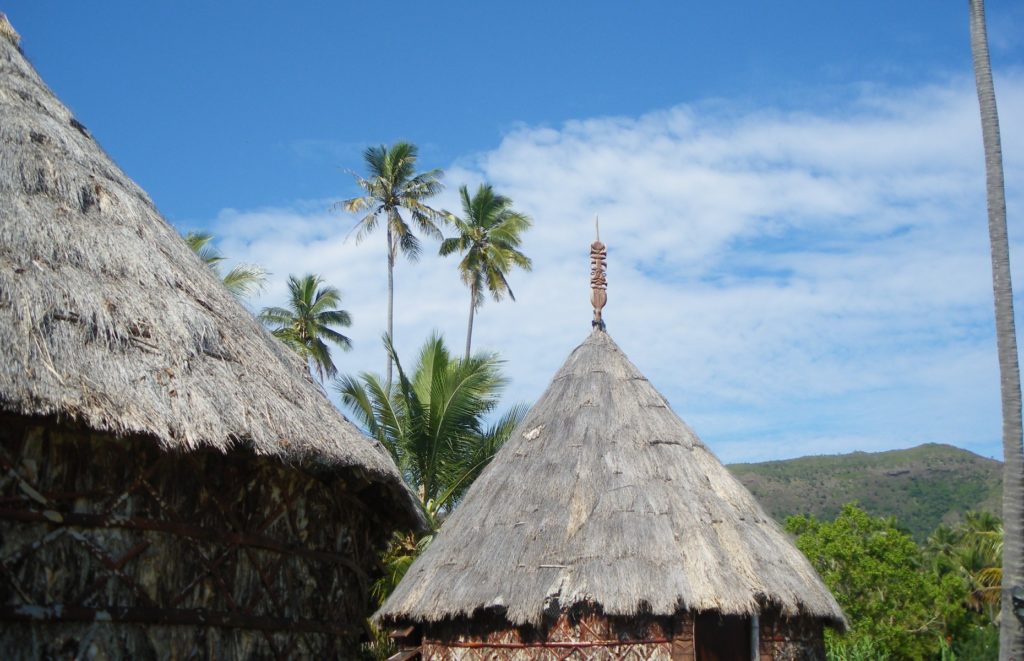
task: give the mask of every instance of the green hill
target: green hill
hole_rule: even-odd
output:
[[[901,526],[909,530],[918,541],[923,541],[939,523],[956,521],[966,511],[974,509],[1000,513],[1002,463],[950,445],[926,444],[914,448],[875,453],[857,452],[851,454],[814,456],[771,462],[728,465],[729,470],[752,491],[764,508],[780,522],[792,514],[812,514],[819,518],[833,518],[845,503],[857,500],[865,510],[876,516],[895,516]]]

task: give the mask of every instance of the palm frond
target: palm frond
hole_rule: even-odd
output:
[[[371,436],[380,440],[378,435],[379,429],[373,404],[367,390],[361,386],[358,379],[348,374],[335,379],[333,387],[339,395],[342,402],[349,410],[352,416],[367,432]],[[365,380],[373,377],[363,372],[361,378]]]
[[[225,259],[218,252],[212,244],[213,235],[205,232],[190,232],[186,234],[185,239],[191,250],[208,266],[217,272],[216,266]]]
[[[294,320],[294,315],[291,310],[279,307],[264,307],[258,315],[258,319],[265,324],[279,326],[290,326]]]
[[[235,266],[225,275],[221,275],[220,264],[227,259],[220,254],[213,245],[213,235],[205,232],[189,232],[185,237],[186,242],[194,253],[220,278],[227,289],[237,298],[243,298],[262,290],[265,285],[267,273],[264,268],[251,264],[239,264]]]
[[[345,351],[351,350],[352,346],[350,338],[328,327],[324,327],[319,330],[320,335]]]
[[[247,297],[263,290],[266,284],[267,273],[261,266],[250,264],[237,264],[222,278],[224,285],[237,297]]]
[[[498,404],[498,395],[507,383],[499,370],[500,362],[493,354],[478,354],[467,360],[452,358],[442,338],[434,332],[422,345],[413,372],[407,372],[388,337],[384,337],[385,349],[395,362],[397,378],[389,394],[381,386],[370,384],[365,374],[359,384],[350,378],[337,381],[343,402],[366,427],[376,429],[375,436],[388,445],[414,490],[420,494],[424,506],[445,512],[454,501],[511,431],[511,427],[503,423],[486,430],[482,420]],[[501,418],[505,423],[522,415],[518,408]],[[374,426],[365,422],[367,415],[374,416]]]
[[[341,293],[336,288],[325,284],[320,275],[308,274],[301,277],[290,275],[288,279],[289,300],[288,307],[266,307],[259,314],[259,319],[271,328],[271,332],[309,362],[310,370],[322,381],[335,375],[337,371],[326,340],[346,350],[352,348],[350,339],[332,328],[337,326],[344,327],[350,325],[352,319],[347,311],[333,308],[341,303]]]

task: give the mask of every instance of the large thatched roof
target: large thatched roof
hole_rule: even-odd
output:
[[[0,323],[0,411],[31,416],[56,417],[115,434],[143,434],[168,449],[185,450],[210,447],[225,451],[241,443],[260,453],[330,471],[340,467],[359,474],[394,497],[394,516],[419,524],[422,516],[387,453],[375,442],[363,436],[335,410],[310,379],[301,360],[268,334],[225,288],[162,217],[144,191],[126,176],[43,82],[19,50],[8,21],[0,14]]]
[[[467,493],[431,545],[414,564],[376,617],[385,621],[426,622],[471,615],[481,609],[499,609],[512,624],[538,624],[547,608],[569,608],[581,604],[600,607],[608,615],[671,614],[681,609],[739,614],[758,613],[764,605],[780,608],[787,615],[810,615],[843,626],[843,613],[809,563],[749,493],[711,453],[604,331],[596,330],[572,354],[520,426]]]

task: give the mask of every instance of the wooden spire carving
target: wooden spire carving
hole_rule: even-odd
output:
[[[595,227],[596,239],[590,246],[591,273],[591,300],[594,315],[592,323],[592,327],[604,330],[605,324],[602,318],[602,310],[607,301],[607,282],[606,278],[607,260],[607,247],[600,241],[598,220],[595,216]]]

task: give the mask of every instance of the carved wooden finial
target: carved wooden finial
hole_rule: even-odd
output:
[[[596,239],[591,245],[590,251],[591,267],[591,299],[594,315],[592,326],[604,330],[605,324],[602,318],[602,310],[607,301],[607,282],[606,278],[607,260],[607,248],[600,240],[598,220],[595,215],[595,229]]]

